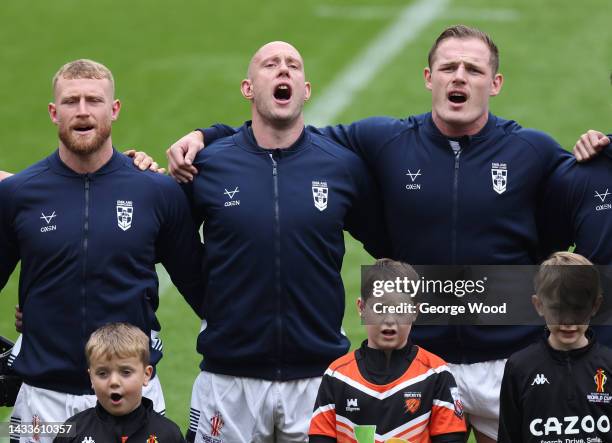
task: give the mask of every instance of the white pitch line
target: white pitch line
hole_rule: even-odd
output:
[[[401,11],[401,7],[384,5],[319,5],[315,10],[315,16],[322,18],[330,18],[348,20],[364,20],[368,21],[385,19],[389,19],[398,15]],[[445,11],[442,17],[454,20],[466,20],[470,22],[477,21],[515,21],[521,18],[518,11],[512,9],[484,8],[452,8]]]
[[[320,126],[334,122],[338,115],[344,111],[352,101],[355,94],[373,79],[375,75],[403,49],[406,44],[416,38],[422,30],[444,12],[449,0],[420,0],[400,11],[398,17],[371,42],[330,84],[317,98],[313,98],[305,111],[305,123]]]

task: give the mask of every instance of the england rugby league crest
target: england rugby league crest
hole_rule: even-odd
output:
[[[506,191],[507,184],[508,178],[508,174],[507,165],[504,163],[492,163],[491,171],[493,190],[499,194],[501,194]]]
[[[126,231],[131,228],[132,224],[133,216],[133,206],[132,201],[128,201],[118,200],[116,208],[118,227],[124,231]]]
[[[315,207],[320,211],[324,211],[327,207],[328,201],[328,196],[329,192],[327,182],[313,181],[312,184],[312,190],[314,202]]]

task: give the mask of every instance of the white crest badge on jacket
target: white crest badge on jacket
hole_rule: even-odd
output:
[[[128,201],[118,200],[116,208],[118,227],[124,231],[126,231],[131,228],[133,217],[133,206],[132,201]]]
[[[315,207],[321,211],[325,210],[327,208],[328,200],[328,187],[327,182],[319,181],[312,181],[312,190],[314,202]]]
[[[499,194],[501,194],[506,191],[507,184],[508,178],[508,174],[507,165],[504,163],[492,163],[491,172],[492,178],[493,190]]]

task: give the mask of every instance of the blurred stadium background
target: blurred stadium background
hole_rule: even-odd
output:
[[[118,98],[124,103],[121,117],[114,127],[113,139],[118,148],[139,147],[165,164],[165,148],[190,129],[220,121],[237,125],[249,117],[249,108],[238,91],[252,53],[268,40],[289,40],[303,53],[307,76],[313,84],[313,98],[307,109],[308,122],[346,122],[372,115],[404,116],[430,110],[430,95],[423,85],[422,72],[431,43],[444,27],[461,22],[489,31],[501,50],[501,68],[506,80],[501,95],[492,101],[492,112],[548,132],[567,148],[588,128],[611,130],[612,15],[609,0],[501,0],[389,0],[215,1],[103,0],[87,3],[65,0],[42,2],[27,0],[20,2],[4,2],[0,8],[0,84],[0,170],[19,171],[56,148],[56,130],[47,117],[46,106],[51,99],[50,78],[63,63],[78,58],[91,58],[106,64],[115,74]],[[198,357],[193,349],[200,324],[172,286],[162,292],[160,310],[165,356],[159,370],[166,398],[168,415],[185,430],[192,382],[198,372]],[[347,293],[345,328],[355,347],[364,337],[354,306],[359,286],[360,265],[371,261],[360,245],[349,239],[343,272]],[[18,275],[17,270],[0,294],[0,334],[14,339],[13,314],[17,297]],[[0,421],[6,420],[10,411],[0,407]]]

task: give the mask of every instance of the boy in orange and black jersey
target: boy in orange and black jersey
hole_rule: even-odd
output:
[[[419,277],[410,265],[382,258],[364,272],[361,295],[357,303],[361,315],[366,325],[368,338],[359,349],[334,361],[324,374],[317,398],[309,432],[310,443],[343,442],[372,443],[383,441],[405,442],[464,443],[466,429],[461,401],[456,383],[445,362],[440,358],[411,343],[408,336],[416,314],[376,314],[381,306],[397,305],[410,301],[415,308],[414,299],[408,295],[399,293],[388,293],[380,297],[372,297],[375,281],[393,281],[398,277],[416,281]]]

